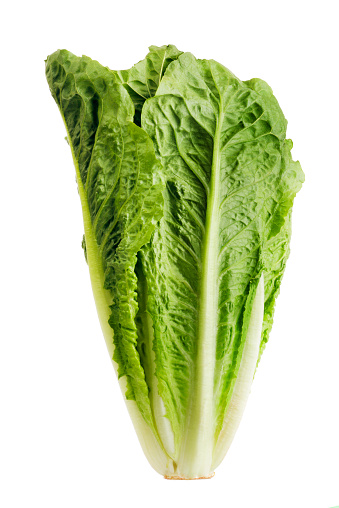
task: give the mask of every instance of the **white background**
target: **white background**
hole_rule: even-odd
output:
[[[5,508],[106,508],[115,506],[180,507],[223,506],[227,508],[328,508],[339,505],[339,447],[338,224],[339,168],[338,47],[336,1],[206,1],[113,1],[60,2],[14,2],[2,9],[1,48],[1,237],[0,447],[0,507]],[[213,479],[190,482],[166,481],[151,469],[143,455],[127,413],[99,328],[81,243],[83,228],[72,160],[59,112],[50,94],[44,75],[44,59],[58,48],[66,48],[78,55],[85,54],[114,69],[128,68],[146,55],[148,45],[170,43],[201,58],[213,58],[227,66],[241,79],[264,78],[273,89],[288,120],[288,136],[294,140],[293,156],[301,162],[307,179],[295,202],[291,254],[279,298],[272,334],[255,379],[250,400],[232,448]]]

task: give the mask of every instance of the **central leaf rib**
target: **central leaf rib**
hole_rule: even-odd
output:
[[[218,256],[219,248],[220,198],[220,138],[223,115],[220,113],[216,127],[216,131],[214,139],[213,153],[209,191],[207,198],[206,226],[202,249],[202,264],[201,283],[197,345],[197,355],[194,376],[193,388],[191,396],[191,410],[187,418],[185,443],[182,448],[178,464],[178,468],[193,477],[204,475],[212,466],[212,456],[214,444],[214,423],[215,417],[213,392],[216,356],[217,319],[218,299]]]

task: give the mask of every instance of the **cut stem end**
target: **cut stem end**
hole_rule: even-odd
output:
[[[171,480],[195,480],[206,479],[210,479],[214,477],[215,473],[216,472],[214,472],[207,476],[203,476],[191,478],[187,478],[182,476],[169,476],[165,475],[164,478],[164,479]]]

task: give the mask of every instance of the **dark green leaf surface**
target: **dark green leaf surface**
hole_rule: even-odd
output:
[[[104,286],[112,296],[110,324],[114,331],[115,359],[119,366],[119,376],[127,375],[127,397],[136,400],[142,415],[149,424],[153,425],[147,386],[137,350],[137,331],[135,321],[137,310],[137,280],[134,270],[138,251],[148,241],[162,213],[162,184],[159,175],[159,164],[155,158],[152,142],[144,131],[132,123],[134,112],[133,104],[125,88],[117,82],[115,74],[87,57],[78,58],[66,51],[58,51],[49,57],[46,64],[46,74],[51,91],[58,105],[66,125],[79,174],[78,186],[83,188],[87,205],[93,234],[97,245],[104,274]],[[89,248],[87,243],[87,258]]]

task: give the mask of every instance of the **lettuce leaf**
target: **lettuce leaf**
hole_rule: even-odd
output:
[[[256,368],[271,329],[275,304],[289,252],[293,200],[304,179],[300,164],[291,159],[292,142],[286,139],[286,120],[269,86],[258,78],[243,83],[227,69],[213,60],[198,60],[189,53],[182,53],[174,46],[151,47],[145,59],[127,71],[112,71],[87,57],[77,57],[64,50],[55,53],[46,60],[47,81],[65,122],[75,166],[84,219],[86,255],[99,317],[110,355],[114,362],[135,428],[148,459],[157,471],[169,477],[192,478],[210,476],[228,450],[242,415]]]
[[[117,79],[124,85],[129,94],[132,99],[135,109],[134,121],[137,125],[141,126],[141,112],[145,101],[154,96],[162,78],[169,64],[178,58],[182,53],[173,45],[159,47],[153,46],[149,47],[149,52],[145,58],[130,69],[116,72]]]
[[[118,377],[126,376],[127,382],[126,398],[135,400],[146,422],[153,428],[153,420],[144,373],[137,350],[137,330],[135,320],[137,309],[136,297],[137,279],[134,270],[139,249],[148,242],[157,222],[162,215],[163,199],[162,194],[163,186],[159,172],[160,165],[155,156],[152,142],[144,131],[133,123],[134,109],[132,101],[124,87],[117,82],[115,74],[86,57],[79,58],[66,51],[58,51],[47,59],[46,74],[53,96],[57,102],[65,123],[76,169],[77,182],[82,206],[85,228],[86,255],[89,267],[98,310],[111,354],[114,346],[114,359],[118,365]]]

